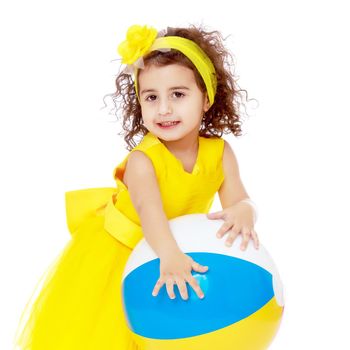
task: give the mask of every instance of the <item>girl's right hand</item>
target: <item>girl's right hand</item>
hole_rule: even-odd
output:
[[[160,276],[152,292],[152,296],[157,296],[160,289],[165,283],[166,285],[167,293],[171,299],[175,299],[174,287],[174,283],[176,283],[180,292],[182,299],[187,301],[188,297],[186,282],[188,282],[201,300],[204,296],[204,295],[196,279],[191,274],[192,269],[197,272],[205,272],[208,270],[208,266],[203,266],[196,262],[189,256],[179,250],[175,250],[160,258]]]

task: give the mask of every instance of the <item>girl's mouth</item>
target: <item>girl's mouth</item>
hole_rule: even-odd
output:
[[[173,122],[169,122],[157,123],[158,126],[163,129],[171,129],[177,126],[180,122],[181,121],[175,121]]]

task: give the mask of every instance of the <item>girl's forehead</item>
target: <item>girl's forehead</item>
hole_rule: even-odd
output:
[[[172,83],[176,82],[184,84],[184,83],[191,84],[195,82],[195,77],[193,71],[189,68],[179,64],[173,64],[162,66],[152,64],[147,66],[143,69],[140,69],[138,77],[139,84],[156,83],[166,83],[171,81]]]

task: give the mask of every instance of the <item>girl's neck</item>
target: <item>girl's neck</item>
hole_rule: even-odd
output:
[[[194,154],[197,154],[199,145],[198,139],[199,135],[197,130],[193,130],[195,131],[188,134],[182,138],[178,140],[176,140],[166,141],[159,138],[159,139],[167,148],[170,152],[176,155],[190,156]]]

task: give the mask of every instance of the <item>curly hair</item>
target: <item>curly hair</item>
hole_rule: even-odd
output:
[[[224,47],[222,34],[218,31],[205,31],[203,28],[192,25],[187,28],[176,28],[168,27],[165,36],[177,36],[189,39],[193,41],[203,49],[211,60],[215,68],[217,77],[217,89],[214,102],[210,109],[205,113],[200,126],[199,135],[205,137],[221,137],[223,133],[228,134],[232,133],[236,136],[241,136],[242,132],[241,127],[242,119],[239,113],[240,101],[241,97],[240,92],[244,91],[248,96],[247,91],[239,88],[234,75],[231,69],[233,66],[233,58],[229,51]],[[123,135],[129,151],[136,146],[134,136],[140,135],[144,136],[148,131],[143,124],[141,109],[131,75],[123,71],[117,75],[116,82],[116,92],[107,96],[112,96],[116,109],[116,117],[121,109],[122,113],[122,127],[124,131]],[[145,66],[150,65],[163,66],[173,64],[179,64],[189,68],[194,72],[196,82],[200,90],[204,93],[206,89],[204,81],[192,62],[183,54],[179,51],[172,49],[166,52],[160,51],[153,51],[143,57]]]

